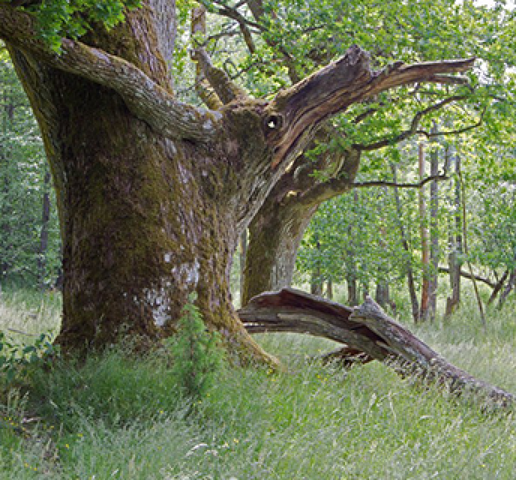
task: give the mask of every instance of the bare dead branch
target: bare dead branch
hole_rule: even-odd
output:
[[[493,289],[496,288],[497,284],[487,278],[474,274],[474,279],[486,285]],[[472,277],[471,273],[463,270],[462,271],[461,269],[460,274],[463,278],[472,279]],[[450,273],[450,269],[446,267],[441,266],[437,269],[439,273],[445,273],[449,274]],[[502,279],[505,280],[505,277]]]
[[[441,109],[453,102],[467,98],[462,95],[459,96],[455,95],[447,98],[427,108],[416,113],[412,120],[409,128],[401,133],[397,135],[380,139],[365,145],[363,144],[358,144],[354,145],[355,148],[362,151],[371,151],[376,150],[399,143],[417,134],[424,134],[429,138],[437,134],[424,132],[418,129],[419,124],[424,116]]]
[[[239,98],[244,98],[247,96],[244,90],[231,80],[229,76],[225,71],[214,66],[207,52],[202,46],[197,46],[192,53],[192,58],[197,64],[196,74],[197,78],[197,84],[200,88],[196,90],[200,96],[207,105],[215,106],[219,106],[216,95],[224,105]],[[202,5],[192,9],[192,15],[191,28],[194,41],[200,40],[195,37],[204,37],[206,30],[206,7]]]
[[[367,188],[380,186],[381,187],[406,188],[411,188],[420,189],[428,183],[432,181],[438,181],[447,180],[450,178],[445,174],[430,176],[421,181],[417,183],[400,183],[385,181],[377,180],[379,181],[360,182],[354,183],[350,186],[353,188]]]
[[[290,154],[294,154],[302,149],[301,140],[311,129],[316,129],[321,122],[347,109],[350,105],[362,102],[377,95],[385,90],[418,82],[434,81],[436,75],[446,73],[455,73],[467,71],[472,67],[475,59],[465,59],[407,65],[398,62],[379,72],[371,71],[369,64],[369,55],[357,46],[352,46],[342,58],[321,69],[293,86],[280,92],[269,107],[283,119],[283,128],[276,128],[271,131],[270,140],[275,146],[275,157],[272,164],[273,168]]]

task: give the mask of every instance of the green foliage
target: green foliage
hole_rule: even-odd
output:
[[[166,356],[152,355],[140,357],[113,350],[89,358],[85,363],[56,361],[47,372],[37,371],[23,400],[14,396],[6,403],[0,402],[0,478],[21,480],[43,478],[68,480],[73,478],[174,479],[308,479],[402,479],[426,480],[437,472],[436,478],[451,479],[455,478],[512,480],[516,456],[515,419],[512,413],[483,414],[481,409],[463,399],[457,399],[433,388],[422,389],[394,374],[391,369],[376,362],[345,371],[335,366],[322,366],[310,357],[336,348],[334,343],[301,335],[277,334],[257,336],[262,346],[282,359],[288,370],[272,373],[258,369],[227,370],[225,381],[216,384],[194,411],[187,415],[192,400],[179,398],[176,380],[170,373]],[[468,295],[463,309],[450,323],[418,326],[415,333],[449,360],[485,380],[516,392],[514,345],[516,335],[513,303],[501,312],[488,312],[489,331],[484,332],[476,318],[474,299]]]
[[[33,287],[54,284],[60,265],[60,238],[55,196],[47,175],[48,170],[42,142],[36,121],[31,111],[28,100],[8,58],[0,58],[0,171],[0,284],[10,283]],[[50,218],[46,224],[43,220],[43,197],[49,195],[51,205]],[[40,245],[41,233],[44,228],[48,231],[48,243],[45,251],[41,251]]]
[[[141,5],[141,0],[105,0],[101,2],[93,0],[47,0],[28,8],[38,17],[41,36],[51,47],[55,52],[60,52],[61,46],[61,39],[64,37],[76,39],[82,36],[95,25],[101,24],[108,30],[114,27],[125,19],[125,11],[137,8]]]
[[[220,335],[216,332],[210,332],[206,330],[200,311],[193,303],[193,298],[183,307],[183,315],[179,321],[177,334],[168,340],[173,357],[172,373],[176,376],[184,394],[195,399],[205,397],[209,390],[214,384],[224,365],[224,351],[219,347]]]
[[[51,342],[51,336],[45,333],[41,334],[32,344],[26,345],[21,345],[14,342],[8,338],[4,332],[0,331],[0,386],[4,388],[8,388],[26,381],[33,374],[35,370],[41,368],[45,363],[48,358],[57,352]]]

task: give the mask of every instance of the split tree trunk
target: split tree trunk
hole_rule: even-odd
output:
[[[473,393],[485,399],[505,406],[514,404],[516,397],[512,394],[475,378],[451,364],[405,328],[386,315],[379,305],[369,298],[359,307],[351,308],[292,289],[283,289],[282,291],[266,293],[252,299],[247,306],[238,312],[249,333],[278,332],[294,332],[323,337],[346,345],[338,354],[334,353],[330,358],[337,358],[348,363],[366,363],[372,360],[377,360],[395,368],[397,372],[403,375],[416,375],[425,380],[445,385],[456,394]]]

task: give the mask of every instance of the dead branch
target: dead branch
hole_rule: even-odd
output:
[[[496,284],[492,281],[487,278],[474,274],[474,279],[486,285],[493,289],[496,288]],[[466,271],[462,270],[461,269],[460,274],[463,278],[472,279],[472,277],[470,273]],[[446,267],[441,267],[441,265],[438,269],[439,274],[440,273],[444,273],[448,274],[450,273],[450,269]],[[504,279],[505,281],[505,276]]]
[[[381,186],[382,187],[405,188],[411,188],[420,189],[429,182],[434,181],[438,181],[447,180],[450,178],[445,174],[441,174],[437,175],[429,176],[423,180],[417,183],[400,183],[385,181],[374,181],[353,183],[351,186],[353,188],[365,188]]]
[[[345,344],[347,348],[342,351],[343,358],[361,355],[363,359],[374,359],[393,367],[402,375],[416,376],[424,381],[444,385],[451,391],[457,394],[471,393],[482,399],[504,406],[513,405],[516,397],[510,393],[476,378],[451,364],[403,326],[392,320],[369,296],[360,307],[350,308],[328,300],[293,289],[287,288],[277,292],[269,292],[256,296],[242,309],[237,312],[249,333],[274,332],[295,332],[319,336]]]

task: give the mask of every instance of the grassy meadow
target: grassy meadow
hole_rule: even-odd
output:
[[[511,411],[485,411],[481,405],[403,380],[384,365],[373,363],[346,371],[334,365],[322,366],[314,357],[335,347],[331,342],[298,335],[261,335],[259,341],[284,362],[286,371],[275,373],[263,368],[226,369],[206,396],[193,402],[181,397],[176,378],[171,374],[168,356],[159,351],[140,359],[117,348],[81,364],[55,362],[42,370],[36,370],[25,384],[0,395],[0,479],[70,479],[265,480],[286,479],[514,479],[516,463],[516,419]],[[516,327],[515,304],[508,304],[502,311],[488,310],[488,332],[482,330],[473,299],[467,298],[461,312],[449,321],[411,329],[452,362],[479,377],[516,393]],[[59,322],[59,297],[21,293],[5,293],[0,301],[0,328],[19,342],[32,338],[26,335],[57,329]]]

